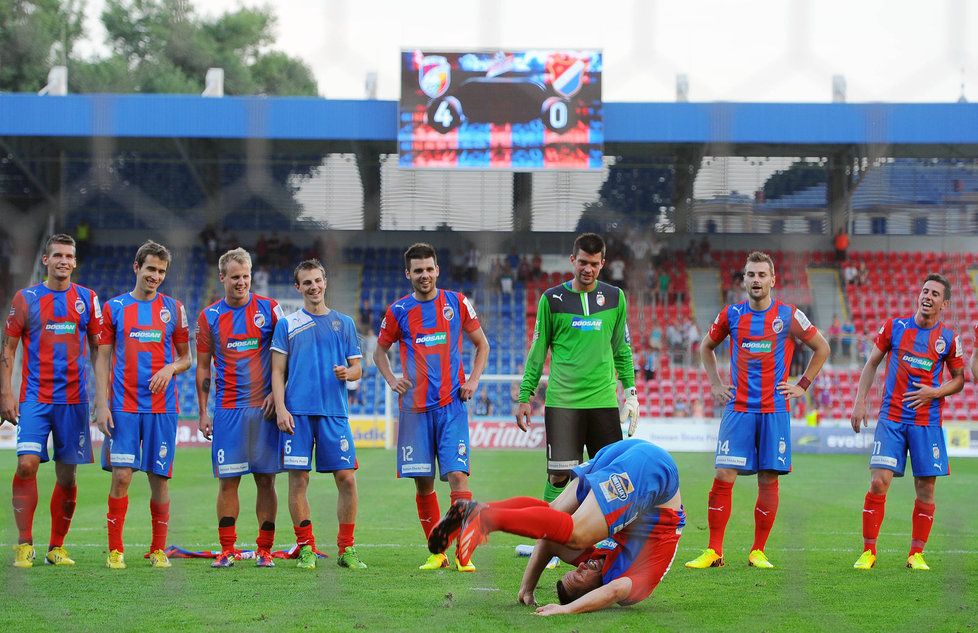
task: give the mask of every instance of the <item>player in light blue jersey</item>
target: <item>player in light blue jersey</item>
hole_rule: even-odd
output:
[[[317,472],[333,472],[338,491],[337,512],[339,527],[337,541],[339,566],[355,569],[367,568],[354,548],[354,531],[358,500],[355,472],[357,465],[352,433],[349,423],[345,383],[361,378],[361,351],[354,323],[351,318],[327,307],[325,303],[326,270],[318,260],[305,260],[297,266],[294,273],[295,288],[303,295],[304,308],[277,321],[272,340],[272,387],[278,427],[283,433],[281,443],[282,465],[289,474],[289,508],[300,552],[298,567],[315,569],[317,557],[307,491],[314,450]]]

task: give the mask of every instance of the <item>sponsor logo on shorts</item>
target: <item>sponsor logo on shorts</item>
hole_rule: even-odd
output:
[[[718,455],[715,460],[716,465],[745,466],[747,461],[745,457],[726,455]]]
[[[901,360],[907,363],[912,367],[918,369],[922,369],[929,372],[933,370],[934,361],[930,359],[914,356],[908,353],[904,353]]]
[[[294,456],[288,455],[284,457],[283,462],[285,466],[309,466],[309,457],[303,456]]]
[[[935,443],[932,447],[932,451],[933,457],[936,461],[941,459],[941,453],[940,448]]]
[[[574,317],[571,323],[571,327],[583,331],[601,331],[602,323],[602,319],[579,317]]]
[[[413,463],[402,465],[401,470],[402,474],[419,473],[427,473],[431,471],[432,467],[431,463]]]
[[[239,463],[223,464],[218,467],[218,474],[232,474],[246,472],[249,468],[249,462]],[[289,458],[286,458],[286,463],[288,463]]]
[[[339,444],[339,448],[341,452],[347,452],[349,449],[349,443],[348,439],[344,437],[340,440]]]
[[[135,464],[135,454],[114,453],[110,453],[110,462],[113,464]]]
[[[634,491],[634,487],[627,473],[616,473],[611,475],[609,479],[601,483],[600,487],[607,502],[616,499],[623,501]]]
[[[162,330],[132,330],[128,337],[142,343],[158,343],[162,341]]]
[[[158,453],[159,459],[165,459],[168,453],[168,446],[164,441],[160,446]]]
[[[226,345],[227,350],[246,351],[257,350],[259,346],[259,339],[256,337],[253,338],[239,339],[229,339]]]
[[[17,451],[20,452],[28,451],[35,452],[42,452],[42,446],[40,443],[32,442],[17,442]]]
[[[873,455],[870,460],[870,465],[876,465],[893,467],[897,467],[897,459],[893,457],[886,456],[880,455]]]
[[[56,335],[75,335],[77,324],[73,322],[59,322],[57,323],[47,323],[45,327],[45,331],[51,332]]]
[[[414,341],[415,345],[422,345],[426,347],[430,347],[445,344],[447,341],[447,332],[437,332],[435,333],[417,336]]]
[[[753,353],[770,353],[773,349],[773,342],[769,340],[744,340],[741,344],[741,348]]]
[[[779,442],[778,446],[778,450],[780,454],[784,454],[786,451],[787,445],[785,440],[781,439]]]

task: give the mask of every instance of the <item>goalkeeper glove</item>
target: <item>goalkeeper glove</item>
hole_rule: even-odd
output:
[[[626,390],[626,397],[624,402],[620,411],[620,420],[623,424],[626,420],[629,420],[629,425],[627,433],[627,437],[632,437],[636,430],[638,421],[639,407],[639,403],[637,395],[637,390],[634,386]]]

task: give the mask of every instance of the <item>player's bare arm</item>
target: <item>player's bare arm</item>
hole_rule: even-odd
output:
[[[973,352],[971,357],[970,368],[973,380],[978,384],[978,345]]]
[[[466,334],[475,347],[476,351],[471,371],[467,379],[460,389],[460,400],[465,401],[472,399],[477,391],[480,379],[487,365],[490,349],[490,345],[483,329],[480,327]]]
[[[347,358],[348,365],[344,366],[340,365],[334,366],[333,371],[335,376],[341,381],[348,382],[352,382],[360,379],[362,375],[362,367],[360,358]]]
[[[0,339],[2,343],[0,347],[0,424],[4,419],[16,425],[19,418],[19,403],[13,392],[12,385],[12,374],[15,355],[20,339],[11,337],[4,332],[0,331]]]
[[[937,388],[921,384],[919,381],[911,381],[911,385],[917,388],[906,392],[903,401],[908,407],[915,410],[922,406],[926,406],[933,400],[958,393],[963,389],[965,382],[963,368],[949,368],[951,379],[943,383]]]
[[[271,379],[272,393],[275,402],[276,420],[279,429],[289,434],[294,434],[294,419],[285,406],[285,393],[287,362],[287,355],[272,349]]]
[[[96,391],[95,398],[95,418],[96,424],[100,431],[108,437],[111,437],[111,430],[114,426],[108,402],[108,389],[111,360],[115,349],[115,344],[103,344],[99,346],[95,364]]]
[[[518,603],[528,606],[537,606],[534,594],[540,578],[547,564],[556,553],[557,544],[544,539],[538,539],[523,574],[517,598]]]
[[[715,341],[708,333],[700,344],[700,353],[701,361],[709,379],[711,387],[711,394],[715,402],[719,405],[726,405],[733,397],[733,391],[732,386],[724,384],[719,374],[717,361],[715,350],[722,341]]]
[[[191,359],[189,342],[174,343],[175,349],[178,355],[174,362],[167,364],[153,375],[150,380],[149,386],[152,393],[161,393],[167,388],[174,375],[187,371],[191,365]]]
[[[210,352],[202,352],[198,351],[198,356],[195,377],[195,382],[199,413],[198,424],[199,430],[207,440],[211,440],[213,432],[213,422],[207,412],[211,382],[211,360],[212,356]]]
[[[794,384],[785,381],[778,384],[777,389],[787,400],[803,396],[820,371],[830,354],[830,348],[828,343],[821,332],[817,332],[812,338],[802,342],[812,350],[813,354],[803,374],[798,383]]]
[[[531,404],[521,402],[517,404],[515,416],[515,420],[518,427],[521,431],[526,432],[528,431],[531,421]]]
[[[860,433],[860,428],[868,426],[867,401],[868,392],[874,382],[878,367],[886,354],[873,344],[869,357],[861,373],[851,416],[851,426],[856,433]]]
[[[539,607],[536,611],[537,615],[545,616],[563,614],[585,613],[604,609],[616,603],[625,603],[632,587],[632,581],[627,577],[620,577],[587,593],[576,600],[566,605],[550,604]]]
[[[390,389],[401,395],[403,395],[409,391],[413,385],[406,377],[396,377],[392,370],[387,353],[391,346],[378,343],[373,356],[374,362]]]

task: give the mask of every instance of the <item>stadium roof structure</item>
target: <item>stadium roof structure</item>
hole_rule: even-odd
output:
[[[960,103],[937,104],[687,103],[612,103],[605,103],[606,154],[632,153],[638,145],[657,153],[682,145],[710,145],[711,155],[750,155],[791,156],[824,154],[833,147],[884,146],[889,157],[947,155],[947,145],[954,145],[956,156],[978,156],[978,104]],[[349,100],[291,97],[205,97],[186,95],[127,95],[107,94],[44,96],[25,94],[0,94],[0,138],[33,137],[72,139],[104,137],[142,139],[153,138],[229,140],[264,139],[269,141],[326,144],[377,143],[392,152],[396,149],[397,103],[393,101]]]

